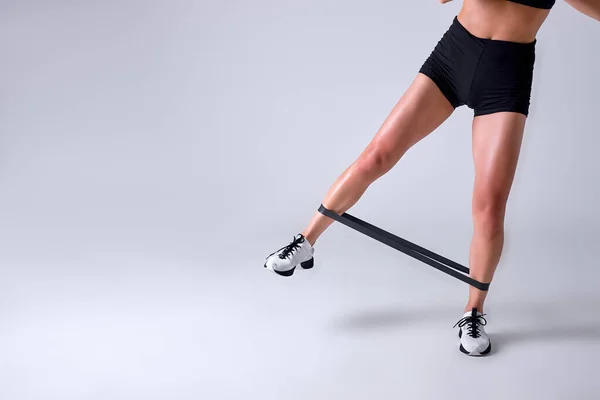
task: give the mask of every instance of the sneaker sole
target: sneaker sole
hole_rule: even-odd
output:
[[[314,257],[313,257],[308,260],[304,262],[300,263],[301,268],[306,269],[310,269],[314,267]]]
[[[478,357],[488,355],[491,351],[491,342],[490,342],[487,348],[482,352],[469,352],[465,349],[464,348],[461,343],[459,348],[461,352],[467,355],[472,356]],[[462,331],[463,330],[459,329],[459,333],[458,335],[460,339],[462,336]]]
[[[279,275],[284,277],[288,277],[292,276],[297,266],[295,266],[289,270],[285,271],[279,271],[267,266],[266,262],[263,267]],[[310,269],[314,267],[314,257],[304,262],[300,263],[301,268],[306,269]]]

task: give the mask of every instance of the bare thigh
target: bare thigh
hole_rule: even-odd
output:
[[[522,114],[511,112],[502,112],[475,117],[473,121],[473,155],[475,171],[475,177],[473,197],[473,212],[485,212],[499,216],[504,215],[504,209],[510,193],[516,170],[523,138],[526,117]]]
[[[374,137],[356,161],[369,160],[374,156],[381,167],[376,175],[381,175],[393,167],[406,151],[441,125],[453,112],[454,108],[431,79],[420,72],[395,106]]]

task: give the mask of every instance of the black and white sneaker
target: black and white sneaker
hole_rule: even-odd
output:
[[[294,237],[292,242],[271,254],[267,258],[264,267],[282,276],[289,276],[293,275],[295,268],[299,265],[304,269],[309,269],[313,267],[314,263],[314,249],[301,233]]]
[[[459,326],[460,350],[461,352],[470,356],[480,356],[488,354],[491,350],[491,343],[489,338],[484,329],[484,326],[488,323],[484,317],[485,314],[479,313],[476,308],[473,308],[471,312],[466,312],[463,317],[453,327]]]

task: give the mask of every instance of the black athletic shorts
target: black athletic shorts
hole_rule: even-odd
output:
[[[535,40],[530,43],[525,43],[479,38],[471,34],[455,17],[453,23],[445,33],[419,71],[431,78],[454,107],[466,105],[474,110],[475,116],[507,111],[521,113],[528,116],[535,58]]]

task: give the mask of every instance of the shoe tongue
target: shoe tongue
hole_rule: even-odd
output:
[[[300,232],[299,234],[295,236],[295,240],[296,240],[300,243],[304,242],[305,238],[304,237]]]

